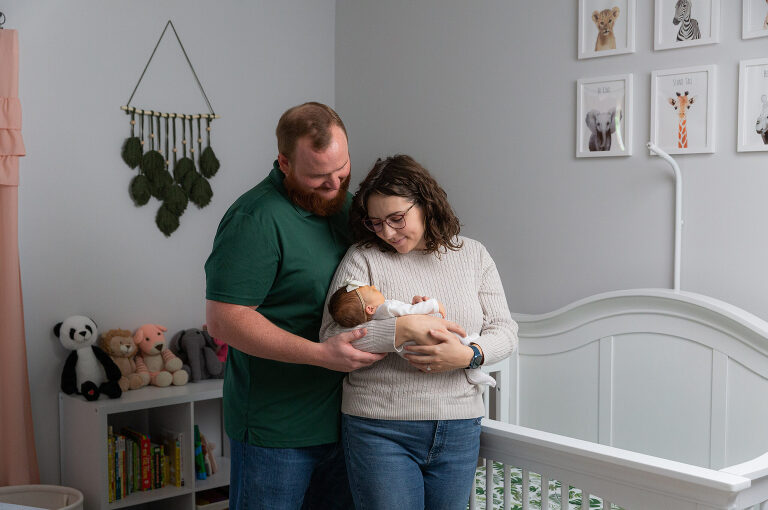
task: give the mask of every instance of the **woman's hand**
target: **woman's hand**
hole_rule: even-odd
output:
[[[445,329],[429,330],[430,335],[437,343],[433,345],[409,345],[404,348],[408,353],[403,355],[413,366],[423,372],[442,372],[467,367],[472,359],[474,352],[469,346],[465,346],[454,334]]]
[[[466,336],[465,330],[459,325],[453,322],[437,317],[426,315],[406,315],[396,319],[396,333],[395,346],[399,348],[405,342],[412,341],[420,345],[434,345],[443,342],[438,338],[433,336],[430,331],[437,330],[446,330],[462,337]]]

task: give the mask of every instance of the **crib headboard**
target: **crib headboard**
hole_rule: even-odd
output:
[[[607,293],[587,298],[546,315],[518,315],[520,348],[503,366],[499,397],[511,423],[700,466],[718,469],[754,458],[768,449],[768,323],[732,305],[702,295],[661,289],[642,289]]]

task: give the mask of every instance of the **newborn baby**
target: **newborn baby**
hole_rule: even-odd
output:
[[[333,294],[328,304],[329,312],[338,324],[347,328],[351,328],[372,320],[378,320],[407,315],[421,314],[426,315],[438,313],[445,319],[446,313],[444,305],[435,299],[431,299],[420,296],[414,296],[411,304],[396,300],[388,300],[375,286],[352,280],[346,280],[343,286]],[[464,369],[468,381],[474,385],[487,384],[494,388],[497,382],[489,375],[478,369]],[[463,345],[468,345],[480,337],[476,333],[460,339]],[[413,344],[411,341],[403,345]]]

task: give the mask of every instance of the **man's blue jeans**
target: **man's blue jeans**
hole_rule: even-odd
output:
[[[233,510],[349,510],[353,508],[342,449],[340,443],[298,448],[267,448],[250,445],[230,438],[231,463],[229,508]]]
[[[356,510],[439,510],[465,510],[472,490],[480,445],[481,418],[457,420],[420,421],[381,420],[364,418],[343,414],[342,419],[342,439],[353,498]]]

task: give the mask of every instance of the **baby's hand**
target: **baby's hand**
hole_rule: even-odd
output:
[[[427,301],[430,299],[428,296],[414,296],[412,300],[412,305],[414,305],[420,302]],[[446,317],[446,310],[444,306],[441,302],[438,301],[439,311],[440,314],[443,319],[447,318]]]

